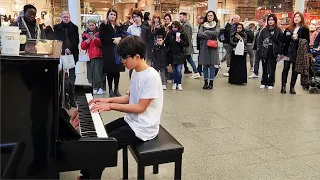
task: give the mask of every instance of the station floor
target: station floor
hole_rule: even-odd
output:
[[[165,91],[164,105],[161,122],[162,126],[170,132],[184,147],[182,174],[182,180],[226,180],[293,180],[298,180],[320,180],[320,95],[310,94],[302,89],[300,85],[296,86],[297,95],[285,94],[280,94],[280,82],[282,67],[281,63],[277,68],[276,85],[273,90],[259,89],[261,79],[249,79],[246,86],[229,85],[227,77],[223,77],[224,69],[215,80],[213,91],[202,91],[203,79],[190,79],[184,74],[183,81],[183,92],[171,90],[171,84],[167,84],[169,89]],[[158,175],[152,175],[152,167],[146,167],[146,179],[173,179],[174,169],[174,164],[161,164]],[[113,168],[106,168],[102,178],[106,180],[122,180],[122,151],[118,152],[118,166]],[[137,179],[137,164],[130,154],[129,159],[129,179]],[[116,112],[107,112],[102,114],[103,120],[107,123],[123,115]],[[128,74],[124,72],[121,76],[121,93],[125,93],[128,89]],[[76,179],[80,172],[61,173],[61,179]],[[85,74],[78,74],[77,82],[85,78]],[[252,74],[248,70],[248,75]]]

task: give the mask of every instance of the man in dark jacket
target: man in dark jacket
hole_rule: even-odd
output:
[[[198,16],[197,18],[198,26],[198,30],[199,30],[201,26],[204,22],[204,17],[202,16]],[[197,68],[200,75],[201,77],[202,75],[202,70],[203,72],[202,65],[199,65],[199,57],[200,57],[198,54],[198,68]],[[200,55],[200,39],[198,38],[198,34],[197,36],[197,49],[199,52]]]
[[[318,48],[320,44],[320,33],[319,33],[316,38],[314,44],[314,48]]]
[[[254,39],[253,46],[253,50],[255,50],[256,51],[255,54],[254,71],[249,77],[250,78],[258,78],[259,68],[260,63],[260,59],[258,54],[256,50],[257,50],[257,46],[259,37],[261,32],[264,28],[266,24],[266,21],[264,17],[263,17],[258,20],[258,22],[259,28],[257,33]]]
[[[77,63],[79,56],[79,34],[78,27],[70,21],[70,16],[69,12],[63,11],[61,17],[62,21],[61,23],[54,26],[55,38],[63,42],[62,51],[62,55],[70,55],[72,54],[76,63]],[[69,69],[69,78],[73,86],[72,86],[70,91],[72,92],[70,95],[71,102],[70,102],[73,107],[76,107],[74,94],[74,86],[76,78],[75,72],[75,68],[71,68],[73,69]]]
[[[35,17],[36,17],[37,9],[32,5],[29,4],[24,6],[23,14],[25,14],[23,16],[19,16],[17,20],[12,23],[11,26],[18,26],[19,28],[22,32],[21,33],[25,35],[27,39],[46,39],[45,33],[44,32],[37,23]]]
[[[225,43],[224,41],[223,46],[226,51],[226,53],[224,57],[222,58],[221,62],[223,62],[227,61],[227,66],[229,70],[230,64],[232,51],[233,49],[231,45],[230,44],[230,39],[231,35],[235,33],[237,29],[238,28],[234,25],[240,22],[240,17],[239,15],[235,15],[231,18],[230,22],[227,23],[225,27]],[[224,76],[228,77],[229,75],[228,71],[227,73],[224,74]]]

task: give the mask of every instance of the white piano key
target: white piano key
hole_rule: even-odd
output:
[[[92,119],[94,123],[97,135],[100,138],[107,138],[108,136],[106,130],[105,130],[103,122],[99,113],[94,113],[90,112],[92,117]],[[84,95],[86,95],[87,102],[89,103],[93,98],[92,94],[88,93]],[[92,105],[88,108],[90,109],[94,106]]]

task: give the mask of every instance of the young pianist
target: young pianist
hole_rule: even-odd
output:
[[[144,60],[145,56],[146,46],[144,42],[140,37],[134,36],[129,36],[120,41],[117,52],[122,58],[122,62],[128,70],[133,70],[132,76],[130,82],[130,90],[129,94],[121,97],[109,98],[97,98],[89,102],[89,106],[93,104],[94,105],[91,110],[93,112],[116,111],[127,113],[124,117],[118,119],[106,125],[105,128],[110,138],[111,136],[118,140],[118,148],[119,150],[131,144],[147,141],[155,138],[159,131],[159,127],[163,104],[163,92],[161,79],[159,73],[153,68],[148,66]],[[85,179],[90,178],[90,175],[85,171],[81,171],[82,174],[81,179]],[[78,121],[72,121],[75,128]]]

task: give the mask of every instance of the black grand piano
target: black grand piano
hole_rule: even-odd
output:
[[[34,54],[29,55],[11,56],[0,56],[1,66],[1,175],[2,179],[59,179],[59,172],[79,170],[86,170],[91,172],[91,178],[96,179],[100,179],[103,170],[107,167],[113,167],[117,165],[117,141],[113,138],[108,137],[99,114],[92,114],[89,109],[88,102],[92,98],[92,94],[81,91],[78,95],[76,99],[78,106],[80,121],[80,132],[76,131],[69,122],[68,116],[63,110],[60,100],[61,86],[58,66],[59,62],[59,55],[46,56]]]

